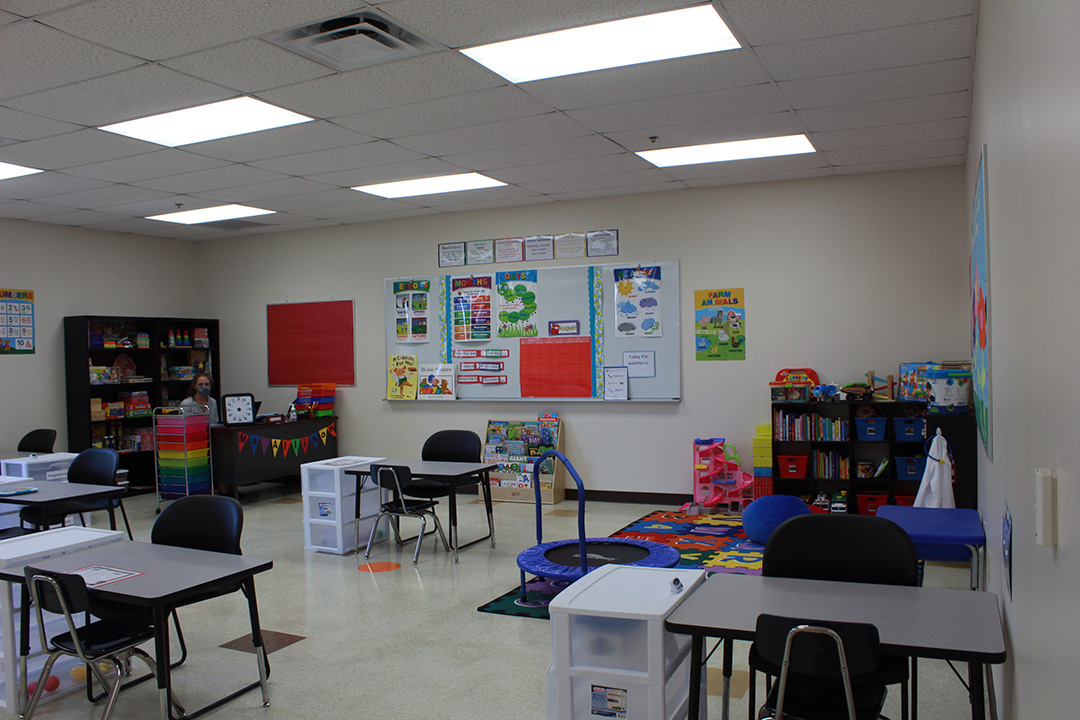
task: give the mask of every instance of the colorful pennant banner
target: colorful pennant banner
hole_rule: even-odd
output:
[[[276,458],[280,455],[283,460],[291,453],[298,458],[308,454],[309,450],[313,451],[326,444],[328,436],[337,437],[335,424],[333,422],[314,433],[296,438],[282,439],[265,437],[243,433],[238,433],[238,448],[241,452],[248,448],[253,455],[260,452],[264,455],[269,454]]]

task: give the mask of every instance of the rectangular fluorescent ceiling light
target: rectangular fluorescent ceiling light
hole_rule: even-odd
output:
[[[454,175],[442,176],[353,187],[352,189],[390,199],[496,187],[507,184],[478,173],[465,173]]]
[[[6,163],[0,161],[0,180],[15,178],[43,172],[43,170]]]
[[[796,135],[726,142],[710,144],[643,151],[635,154],[658,167],[668,167],[801,154],[817,152],[805,135]]]
[[[104,126],[98,129],[170,147],[175,147],[312,121],[314,119],[263,102],[249,97],[240,97],[233,99]]]
[[[740,44],[710,4],[547,33],[461,50],[465,55],[512,82],[524,82],[579,73],[740,48]]]
[[[164,214],[146,217],[148,219],[189,225],[272,214],[276,214],[274,211],[234,204]]]

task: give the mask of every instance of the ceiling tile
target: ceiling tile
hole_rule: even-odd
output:
[[[81,129],[81,126],[43,118],[18,111],[11,108],[0,106],[0,135],[17,140],[31,140],[74,131]]]
[[[833,166],[861,165],[918,159],[962,156],[966,150],[966,138],[933,142],[902,144],[826,152],[826,156]]]
[[[53,196],[98,188],[107,187],[108,183],[96,180],[86,179],[54,171],[8,179],[0,181],[0,197],[27,200]]]
[[[260,93],[260,97],[271,103],[314,117],[326,119],[471,92],[504,85],[504,80],[456,52],[439,52],[393,63],[366,68]]]
[[[499,202],[505,200],[516,198],[534,197],[536,193],[519,187],[511,186],[500,186],[500,187],[480,189],[459,192],[443,193],[414,198],[410,199],[426,207],[447,208],[462,204],[473,204],[485,201]]]
[[[0,98],[9,98],[48,89],[59,85],[81,81],[133,67],[139,64],[139,60],[87,42],[32,21],[0,25],[0,65],[3,69],[3,81],[0,85]]]
[[[460,47],[509,39],[621,18],[647,14],[698,4],[701,0],[588,0],[546,0],[539,2],[524,0],[474,0],[470,2],[432,2],[428,0],[398,0],[379,4],[379,9],[418,32],[438,39],[450,47]]]
[[[849,149],[907,143],[954,139],[963,139],[967,137],[968,120],[965,116],[946,120],[911,123],[900,125],[887,125],[814,133],[812,139],[814,146],[821,151],[845,150]]]
[[[193,196],[233,203],[245,204],[270,198],[290,197],[295,196],[301,197],[305,194],[328,191],[327,185],[296,177],[290,177],[285,179],[239,187],[193,192]],[[263,209],[285,210],[285,208],[269,207]]]
[[[521,166],[492,171],[488,173],[491,177],[508,183],[519,184],[532,183],[537,181],[584,176],[602,175],[626,171],[646,169],[656,167],[634,154],[625,152],[624,153],[584,158],[573,160]]]
[[[260,205],[266,209],[294,213],[304,215],[309,214],[308,209],[347,205],[356,202],[356,197],[376,199],[373,196],[362,194],[347,188],[335,188],[329,189],[324,185],[321,191],[299,194],[289,194],[261,200]]]
[[[180,72],[242,92],[248,93],[287,85],[333,74],[332,69],[262,40],[247,40],[165,61],[161,64]]]
[[[634,184],[622,186],[600,186],[569,191],[553,193],[547,196],[556,201],[569,201],[638,194],[664,192],[674,190],[685,189],[687,185],[679,181],[670,180],[661,183],[641,184]]]
[[[762,115],[742,116],[729,118],[719,117],[709,121],[650,128],[648,131],[636,130],[608,133],[607,137],[615,143],[634,152],[660,148],[688,146],[804,133],[805,129],[794,112],[787,111]],[[650,137],[656,138],[654,143]]]
[[[942,62],[831,76],[781,82],[777,86],[795,109],[870,102],[960,91],[968,89],[971,77],[971,68],[969,60],[961,59]]]
[[[47,198],[46,201],[63,205],[67,207],[88,209],[105,208],[156,199],[171,198],[172,195],[153,190],[125,185],[109,185],[105,187]],[[132,213],[120,213],[128,216]]]
[[[402,219],[404,218],[438,214],[442,212],[438,209],[414,206],[403,206],[401,209],[383,212],[359,212],[354,215],[348,215],[332,219],[342,224],[367,223]]]
[[[439,159],[429,158],[405,163],[361,168],[309,176],[314,181],[350,188],[355,186],[439,176],[462,173],[462,168]]]
[[[779,112],[789,109],[787,103],[773,84],[762,84],[747,87],[639,101],[622,104],[568,111],[567,114],[587,127],[602,133],[611,133],[635,129],[649,130],[671,124],[676,117],[683,123],[699,122],[743,115],[757,115]]]
[[[477,171],[482,171],[579,158],[621,153],[626,149],[600,135],[586,135],[586,136],[491,149],[485,149],[474,152],[444,156],[443,160]]]
[[[4,202],[2,216],[6,218],[23,219],[37,219],[66,212],[67,208],[50,204],[21,200],[10,202]]]
[[[74,175],[120,183],[129,183],[219,167],[226,165],[226,161],[201,156],[179,149],[170,148],[140,154],[129,157],[70,168],[67,172]]]
[[[77,226],[88,226],[103,223],[127,219],[127,216],[106,212],[94,210],[76,210],[48,216],[47,223],[54,224]]]
[[[4,11],[0,10],[0,25],[8,24],[20,20],[20,16]]]
[[[197,192],[285,179],[284,175],[244,165],[234,165],[224,167],[141,181],[134,183],[140,186],[172,193],[189,194]]]
[[[133,69],[9,100],[6,104],[17,109],[55,119],[90,126],[99,126],[235,97],[235,92],[195,79],[161,66],[147,64]]]
[[[449,212],[460,212],[519,207],[529,205],[544,204],[556,201],[552,196],[530,193],[526,195],[507,197],[503,199],[493,199],[489,198],[482,201],[462,203],[440,209]]]
[[[416,205],[396,200],[381,198],[349,190],[356,197],[351,201],[336,205],[310,208],[302,211],[296,211],[302,214],[318,218],[336,219],[346,217],[354,217],[359,214],[377,214],[397,212],[409,209]]]
[[[609,69],[535,81],[522,85],[527,92],[554,107],[565,110],[619,104],[640,100],[682,95],[767,83],[771,80],[754,54],[748,51],[728,51]]]
[[[236,162],[248,162],[332,148],[342,147],[370,141],[374,138],[326,121],[315,121],[184,146],[185,151]]]
[[[901,2],[867,2],[863,0],[718,0],[740,33],[751,45],[756,46],[848,34],[968,15],[972,14],[973,0],[905,0]]]
[[[0,159],[22,165],[42,169],[62,169],[145,153],[158,146],[153,144],[93,129],[85,129],[76,132],[29,141],[0,148]]]
[[[835,107],[804,110],[798,112],[799,117],[812,132],[908,123],[966,117],[970,109],[970,95],[967,91],[932,96]]]
[[[137,218],[135,219],[119,220],[100,223],[89,227],[95,229],[113,232],[129,233],[154,237],[161,237],[181,239],[193,239],[207,234],[207,228]]]
[[[754,50],[765,67],[777,81],[888,68],[969,57],[972,46],[972,24],[970,18],[953,19],[804,41],[759,47]]]
[[[830,168],[820,167],[818,168],[807,168],[770,172],[737,174],[718,177],[709,177],[701,179],[688,179],[683,181],[686,186],[693,187],[710,187],[761,182],[775,182],[791,180],[799,180],[833,176],[837,174]]]
[[[611,188],[662,183],[672,178],[659,169],[651,168],[626,172],[552,180],[545,180],[532,183],[522,183],[522,187],[540,194],[553,194],[601,188]]]
[[[224,3],[214,0],[140,0],[134,3],[129,0],[96,0],[48,16],[45,20],[52,26],[79,37],[151,60],[158,60],[187,54],[274,31],[296,27],[353,10],[359,3],[355,0],[305,0],[301,3],[254,0],[234,0]]]
[[[906,160],[837,167],[835,169],[836,174],[841,175],[882,172],[892,172],[937,167],[961,165],[965,162],[963,154],[950,157],[943,157],[930,159]]]
[[[346,147],[292,155],[261,161],[251,162],[253,166],[291,175],[312,175],[353,169],[358,167],[397,164],[423,159],[424,155],[386,141],[376,141]]]
[[[584,136],[589,134],[588,130],[561,113],[550,112],[542,115],[503,121],[396,139],[395,143],[412,150],[434,156],[456,155],[488,149],[513,146],[541,141]]]
[[[47,13],[84,2],[86,0],[0,0],[0,8],[23,17],[30,17]]]
[[[350,115],[334,119],[335,123],[372,136],[389,139],[503,120],[518,118],[550,112],[552,108],[515,86],[505,85],[480,91]]]
[[[812,168],[824,168],[828,166],[827,160],[819,153],[798,155],[693,165],[665,168],[666,173],[678,179],[688,181],[705,178],[715,178],[766,172],[782,172]]]

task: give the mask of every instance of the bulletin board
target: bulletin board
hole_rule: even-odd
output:
[[[568,399],[604,401],[604,367],[628,366],[628,401],[676,401],[681,400],[680,297],[678,260],[503,271],[493,269],[478,273],[478,267],[449,275],[386,279],[384,299],[387,367],[392,356],[415,356],[417,365],[456,364],[456,400]]]
[[[305,383],[335,383],[339,385],[355,385],[353,300],[323,302],[272,304],[267,305],[268,385],[295,385]]]

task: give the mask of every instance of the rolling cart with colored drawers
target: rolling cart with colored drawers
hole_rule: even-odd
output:
[[[155,438],[155,466],[159,513],[162,503],[190,495],[213,493],[213,488],[210,458],[210,433],[209,418],[206,412],[200,408],[156,408],[153,415]]]

